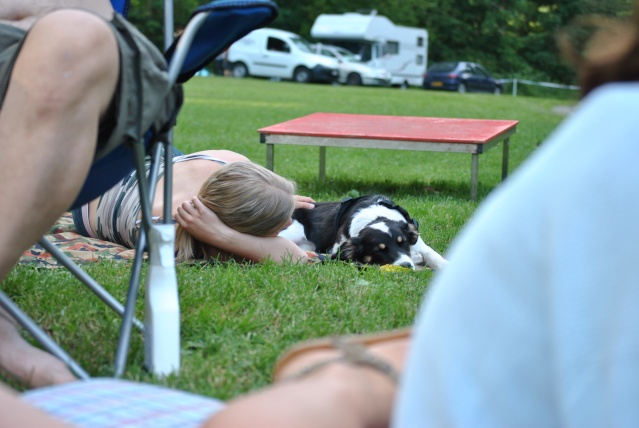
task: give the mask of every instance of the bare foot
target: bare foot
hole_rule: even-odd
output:
[[[64,363],[52,355],[31,345],[22,338],[15,322],[4,310],[0,309],[0,371],[15,379],[26,387],[33,388],[69,382],[77,380]]]

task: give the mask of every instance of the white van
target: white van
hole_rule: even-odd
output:
[[[228,61],[231,65],[233,76],[238,77],[254,76],[287,79],[302,83],[315,82],[335,82],[339,75],[338,64],[335,59],[313,53],[310,43],[298,35],[286,31],[269,28],[261,28],[253,31],[231,45],[228,51]]]

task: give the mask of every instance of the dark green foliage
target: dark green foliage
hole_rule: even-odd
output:
[[[634,0],[379,0],[375,2],[360,0],[311,0],[307,1],[279,0],[280,16],[271,26],[295,32],[310,39],[310,30],[317,16],[322,13],[368,12],[374,9],[381,15],[386,16],[397,25],[426,28],[429,33],[429,62],[463,60],[480,62],[498,77],[509,78],[513,77],[567,84],[575,84],[575,73],[563,60],[557,48],[556,31],[570,25],[575,17],[593,14],[622,17],[629,16]],[[164,33],[163,0],[132,0],[130,19],[159,47],[164,46]],[[200,0],[174,0],[175,27],[178,31],[186,22],[192,10],[199,4],[206,3]]]

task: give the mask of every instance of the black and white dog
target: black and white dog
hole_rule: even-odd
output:
[[[438,253],[427,245],[419,235],[417,221],[411,218],[405,209],[397,205],[381,194],[347,199],[342,202],[331,202],[317,203],[314,209],[296,209],[293,214],[293,223],[279,234],[291,240],[304,250],[329,254],[332,259],[347,260],[365,264],[401,266],[414,269],[418,266],[426,266],[436,270],[443,268],[447,261]]]

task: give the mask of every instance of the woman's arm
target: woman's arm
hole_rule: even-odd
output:
[[[186,201],[177,207],[176,222],[198,240],[232,254],[237,258],[241,258],[258,262],[263,261],[269,258],[277,262],[290,260],[297,263],[306,262],[308,258],[306,252],[289,240],[280,236],[264,237],[259,237],[239,232],[229,227],[220,220],[218,216],[205,206],[198,198],[194,197],[191,201]]]

